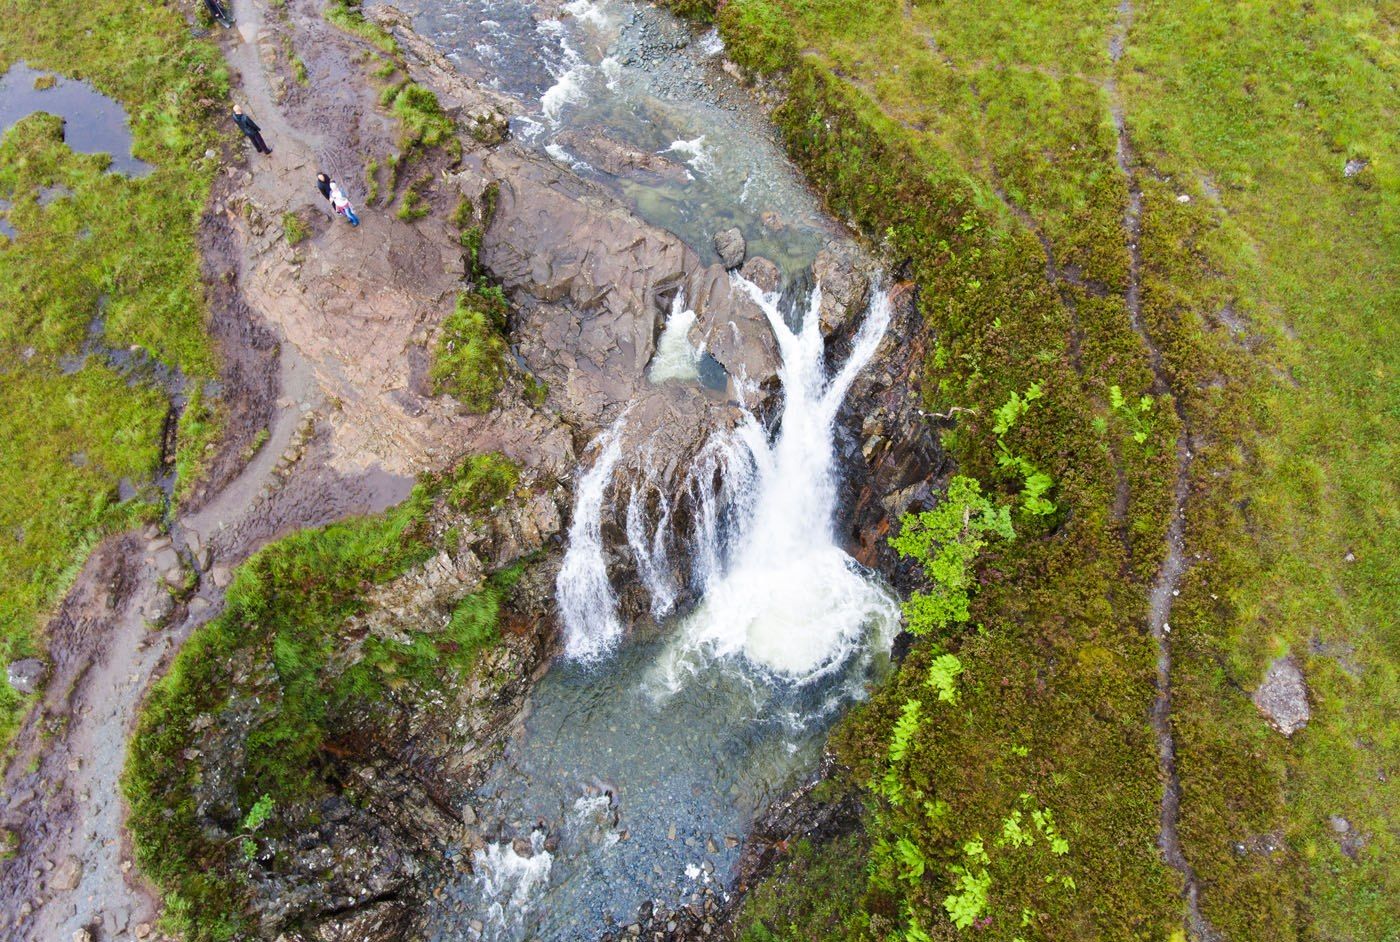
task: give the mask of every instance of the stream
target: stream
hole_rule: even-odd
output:
[[[647,221],[676,233],[711,262],[717,259],[711,241],[713,234],[733,225],[742,228],[752,254],[767,257],[791,275],[808,266],[824,242],[840,234],[786,158],[766,118],[743,89],[720,68],[723,47],[715,33],[697,34],[662,10],[624,0],[574,0],[559,6],[527,0],[400,0],[399,6],[414,15],[414,29],[434,42],[465,76],[523,102],[524,110],[510,121],[515,138],[608,188]],[[585,149],[598,134],[667,165],[659,172],[605,172]]]
[[[899,623],[898,601],[879,579],[845,554],[833,530],[838,491],[833,426],[847,391],[884,336],[891,315],[887,297],[877,290],[843,362],[828,364],[819,322],[820,288],[799,290],[819,249],[839,233],[776,145],[765,119],[719,66],[722,47],[713,35],[694,34],[662,11],[618,0],[579,0],[557,8],[510,0],[411,0],[416,30],[434,41],[463,72],[526,103],[511,122],[516,138],[609,188],[646,220],[678,234],[709,259],[713,232],[737,224],[751,251],[778,263],[789,289],[772,295],[733,275],[761,307],[779,344],[781,388],[773,416],[760,416],[755,389],[736,388],[744,418],[732,429],[715,431],[682,482],[618,475],[626,413],[582,455],[567,549],[556,586],[565,650],[532,693],[523,724],[474,796],[469,817],[485,842],[459,848],[472,865],[433,894],[429,937],[440,942],[589,941],[632,922],[645,907],[661,911],[721,902],[736,873],[743,836],[766,807],[814,772],[829,727],[889,669],[889,648]],[[685,339],[694,316],[678,298],[648,372],[654,382],[708,382],[704,356]],[[603,532],[622,532],[658,629],[632,634],[620,613]],[[660,160],[664,172],[608,174],[581,153],[598,134]],[[677,533],[666,494],[683,494],[689,506],[684,532]]]

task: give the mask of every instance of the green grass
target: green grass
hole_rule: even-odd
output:
[[[64,376],[59,359],[78,352],[95,317],[103,315],[103,342],[118,349],[137,345],[197,383],[217,374],[217,361],[204,331],[205,310],[195,240],[198,221],[217,165],[202,155],[220,142],[213,116],[227,96],[227,72],[213,44],[193,36],[178,10],[163,6],[134,8],[128,0],[106,0],[85,4],[0,0],[0,72],[21,59],[38,68],[87,80],[127,108],[137,156],[155,166],[153,173],[134,179],[107,172],[106,157],[75,154],[63,143],[58,121],[39,114],[22,120],[0,138],[0,197],[13,202],[9,217],[20,236],[0,245],[0,383],[6,408],[0,411],[0,625],[0,661],[42,652],[41,624],[99,536],[154,514],[158,495],[148,488],[125,504],[115,499],[118,481],[150,482],[157,468],[167,406],[162,393],[140,383],[130,385],[92,356],[81,369]],[[179,447],[186,476],[197,464],[187,458],[202,451],[215,427],[184,422]],[[8,742],[25,706],[7,685],[0,684],[0,744]],[[39,193],[57,184],[72,192],[40,206]]]
[[[1396,310],[1400,310],[1400,219],[1394,137],[1394,20],[1371,8],[1336,2],[1257,6],[1138,3],[1121,63],[1109,59],[1117,4],[751,0],[725,6],[718,19],[732,57],[758,72],[777,69],[787,95],[776,116],[789,149],[841,217],[853,219],[909,266],[935,339],[924,395],[933,409],[972,408],[944,440],[960,466],[1004,506],[1017,500],[1019,458],[1051,477],[1058,518],[1042,522],[1019,513],[1016,542],[984,548],[965,630],[917,647],[894,680],[837,732],[837,750],[870,793],[871,869],[854,917],[822,937],[1167,938],[1182,931],[1179,879],[1155,850],[1160,782],[1147,722],[1155,646],[1142,635],[1146,591],[1162,560],[1181,410],[1193,432],[1188,571],[1172,614],[1174,725],[1183,793],[1181,838],[1201,881],[1203,912],[1229,939],[1396,938],[1395,802],[1385,781],[1397,752],[1397,455]],[[945,903],[970,873],[965,843],[997,832],[1025,793],[1053,814],[1071,847],[1063,860],[991,853],[985,927],[958,929]],[[1127,319],[1126,179],[1115,162],[1114,78],[1144,189],[1142,322],[1161,351],[1167,390],[1156,390],[1145,348]],[[1268,729],[1247,699],[1269,660],[1289,651],[1304,664],[1313,694],[1314,721],[1290,742]],[[962,666],[957,707],[933,706],[924,675],[939,647],[953,650]],[[993,426],[995,411],[1036,382],[1045,396],[1003,436]],[[889,746],[911,698],[922,701],[924,719],[908,729],[907,755],[890,770]],[[1343,814],[1368,840],[1353,862],[1328,828],[1329,815]],[[889,774],[920,800],[894,807],[875,784]],[[1048,863],[1062,867],[1077,889],[1042,897]],[[800,880],[780,884],[792,909],[821,906]],[[1278,834],[1287,849],[1271,857],[1233,849]],[[908,879],[906,850],[926,861],[921,874]],[[1370,162],[1352,179],[1340,172],[1348,157]],[[1115,408],[1153,396],[1148,410]]]
[[[487,412],[493,407],[508,371],[507,358],[508,349],[504,334],[506,323],[507,305],[498,288],[481,288],[460,294],[454,311],[444,320],[434,347],[430,375],[436,392],[453,395],[472,412]]]
[[[382,515],[348,520],[287,536],[259,551],[237,570],[222,614],[188,639],[165,678],[156,685],[140,719],[123,780],[138,864],[163,892],[169,928],[192,940],[226,939],[248,929],[242,855],[230,840],[258,801],[279,809],[259,832],[272,837],[295,830],[334,784],[327,769],[353,712],[411,684],[423,691],[435,691],[470,669],[480,651],[496,642],[499,607],[522,570],[519,565],[492,575],[481,590],[460,600],[446,629],[410,635],[407,644],[370,634],[351,645],[340,631],[347,619],[364,609],[364,594],[432,556],[444,538],[434,529],[433,504],[441,500],[474,513],[487,510],[513,491],[519,471],[497,454],[471,457],[453,474],[420,483],[406,502]],[[196,753],[211,716],[236,721],[249,709],[251,719],[238,739],[241,754],[201,757]],[[196,790],[205,773],[232,776],[228,809],[196,807]],[[229,835],[216,833],[225,810]]]
[[[311,231],[305,220],[296,212],[288,211],[283,214],[282,220],[283,234],[289,246],[295,247],[310,237]]]
[[[367,20],[362,13],[360,0],[332,0],[325,6],[324,15],[326,20],[341,29],[366,40],[383,52],[395,57],[400,56],[402,52],[396,40],[380,26]]]

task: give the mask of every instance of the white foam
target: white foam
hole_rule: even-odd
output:
[[[714,168],[714,163],[711,156],[704,146],[705,134],[690,140],[676,140],[667,148],[660,152],[661,154],[674,153],[684,155],[684,162],[692,169],[700,173],[710,173]]]
[[[573,0],[563,6],[564,11],[579,20],[590,24],[598,28],[605,28],[608,24],[608,17],[600,5],[590,0]]]
[[[689,334],[696,321],[696,313],[686,307],[683,294],[678,294],[673,303],[661,335],[657,343],[657,349],[648,368],[648,378],[654,383],[662,383],[669,380],[696,381],[700,379],[699,366],[701,351],[691,342]]]
[[[513,934],[522,927],[532,898],[548,881],[554,857],[544,848],[545,834],[536,830],[530,837],[531,855],[527,857],[517,853],[511,841],[491,844],[475,853],[473,859],[473,873],[486,906],[484,916],[491,936]]]
[[[600,62],[600,68],[604,77],[606,86],[611,91],[617,91],[619,82],[622,75],[623,67],[620,61],[614,56],[607,56]]]
[[[584,102],[587,98],[583,83],[590,66],[580,63],[570,67],[559,74],[554,84],[542,94],[540,105],[543,115],[550,124],[557,127],[560,123],[565,106]]]

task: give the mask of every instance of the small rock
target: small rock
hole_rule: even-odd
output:
[[[84,927],[74,931],[72,938],[72,942],[93,942],[93,938],[91,932]]]
[[[50,888],[60,891],[70,891],[77,887],[81,879],[83,871],[82,863],[75,857],[69,856],[54,869],[49,882]]]
[[[1177,202],[1183,204],[1189,203],[1191,201],[1191,197],[1187,194],[1180,194],[1177,198]]]
[[[1343,171],[1345,177],[1349,178],[1354,177],[1360,173],[1368,166],[1369,162],[1362,158],[1351,158],[1346,161]]]
[[[152,929],[149,923],[140,923],[135,928],[134,933],[137,939],[146,939],[151,935]]]
[[[232,576],[231,571],[227,566],[213,566],[210,571],[211,579],[215,587],[221,589],[225,588],[230,584]]]
[[[47,666],[37,658],[26,658],[12,662],[8,665],[6,673],[8,682],[15,691],[23,695],[33,694],[42,683],[47,673]]]
[[[715,250],[725,268],[730,270],[738,268],[743,264],[746,254],[746,243],[742,233],[736,226],[716,234],[713,241]]]
[[[1284,657],[1276,660],[1271,664],[1262,682],[1252,697],[1253,702],[1272,727],[1288,737],[1305,726],[1311,717],[1307,694],[1307,688],[1301,670],[1291,657]]]
[[[531,843],[528,839],[521,837],[517,837],[512,842],[512,848],[518,856],[525,859],[529,859],[533,857],[534,851]]]

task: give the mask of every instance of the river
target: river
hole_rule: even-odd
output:
[[[885,672],[899,611],[894,595],[843,551],[832,529],[838,494],[833,425],[847,390],[882,338],[889,321],[889,301],[877,291],[844,361],[829,365],[817,318],[819,293],[801,290],[769,295],[741,280],[769,318],[781,355],[779,402],[768,422],[759,415],[756,390],[736,390],[749,407],[735,429],[716,431],[683,481],[614,482],[626,413],[586,453],[556,594],[564,627],[564,652],[532,693],[525,722],[474,798],[471,812],[486,843],[461,849],[472,869],[442,887],[432,911],[432,939],[496,942],[591,940],[634,920],[643,903],[669,910],[723,896],[735,873],[743,835],[763,809],[814,770],[829,726]],[[693,33],[658,10],[615,0],[543,8],[517,2],[414,0],[415,26],[467,74],[528,104],[511,120],[515,136],[612,190],[649,221],[670,229],[712,258],[711,234],[731,224],[743,229],[752,252],[777,262],[788,284],[801,284],[819,248],[839,233],[783,155],[760,113],[718,65],[722,48],[714,35]],[[602,534],[609,524],[621,528],[660,630],[634,638],[621,614]],[[678,298],[648,374],[655,382],[705,382],[704,358],[685,339],[692,315]],[[569,146],[597,132],[685,169],[645,179],[596,170]],[[695,509],[677,535],[664,496],[679,484]],[[676,599],[694,596],[699,602],[678,612]]]

